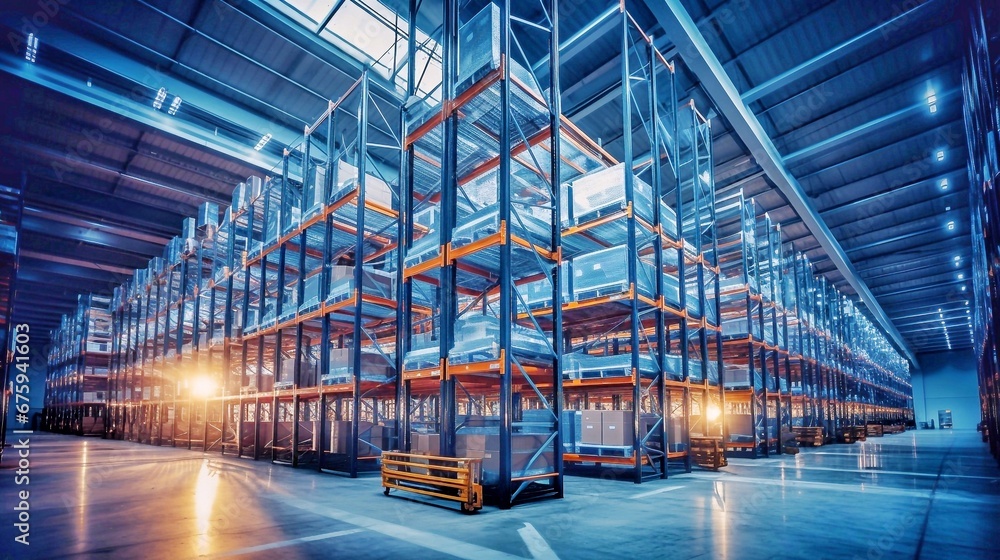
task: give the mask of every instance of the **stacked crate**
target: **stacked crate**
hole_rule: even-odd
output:
[[[111,298],[95,295],[80,295],[75,313],[62,316],[61,327],[51,334],[52,345],[49,350],[44,417],[43,424],[48,430],[72,434],[103,436],[106,431],[108,412],[109,369],[111,361],[112,343]]]

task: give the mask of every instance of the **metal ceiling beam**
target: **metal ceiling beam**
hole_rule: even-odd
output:
[[[148,172],[146,177],[124,172],[116,166],[117,162],[106,161],[99,161],[97,157],[84,158],[73,156],[67,151],[60,152],[59,150],[21,141],[16,142],[11,139],[0,139],[0,144],[6,144],[10,149],[25,152],[31,152],[42,158],[42,162],[62,162],[67,170],[75,171],[76,166],[81,166],[114,179],[160,190],[170,191],[191,198],[199,202],[210,201],[222,204],[230,204],[230,197],[216,191],[175,180],[171,178]],[[156,192],[142,191],[146,194],[154,194]]]
[[[45,290],[49,287],[74,291],[78,293],[97,292],[106,292],[110,286],[109,282],[103,281],[95,281],[74,276],[66,276],[44,271],[31,267],[23,267],[18,273],[18,286],[17,293],[21,292],[23,286],[30,286],[30,291]]]
[[[25,258],[21,260],[20,267],[24,269],[34,270],[74,278],[79,278],[91,280],[98,282],[104,282],[109,284],[118,280],[119,277],[124,277],[124,274],[109,270],[90,268],[86,268],[73,264],[67,264],[48,259],[43,256],[40,258]],[[128,275],[130,277],[133,271],[129,270]]]
[[[88,87],[84,81],[42,64],[31,64],[5,50],[0,57],[0,71],[4,72],[131,120],[204,148],[228,158],[239,160],[256,169],[266,171],[278,164],[278,159],[253,150],[253,146],[219,136],[201,127],[158,111],[134,96],[125,96],[99,87]],[[236,122],[253,131],[271,131],[276,142],[289,146],[302,132],[278,125],[194,85],[129,58],[120,52],[91,42],[50,25],[46,29],[43,48],[55,48],[88,63],[105,69],[140,91],[144,88],[153,93],[161,87],[183,98],[185,103]]]
[[[776,91],[805,76],[871,43],[880,38],[884,38],[886,30],[898,25],[905,19],[934,2],[932,0],[926,3],[913,8],[870,29],[813,57],[806,61],[754,87],[741,95],[743,102],[749,104],[772,92]]]
[[[969,272],[963,269],[957,270],[952,269],[933,273],[927,273],[920,275],[897,275],[893,278],[879,283],[870,283],[872,291],[878,293],[885,289],[896,286],[901,287],[904,285],[911,286],[918,283],[925,284],[941,284],[945,282],[957,279],[957,274],[962,274],[964,278],[969,278]]]
[[[941,316],[938,314],[953,314],[957,316],[965,317],[968,307],[956,302],[959,307],[949,307],[948,304],[944,304],[940,307],[930,309],[919,313],[915,313],[907,315],[896,315],[895,319],[900,322],[896,324],[903,325],[902,319],[913,319],[930,316],[939,317]],[[937,309],[941,309],[942,311],[937,311]]]
[[[902,270],[897,269],[877,274],[865,274],[866,280],[870,283],[876,279],[900,275],[901,274],[911,274],[916,271],[933,270],[942,269],[946,268],[950,271],[963,270],[962,267],[953,267],[953,261],[949,261],[945,262],[944,261],[918,266],[909,266]]]
[[[929,161],[931,157],[927,145],[944,142],[949,151],[948,158],[962,162],[967,148],[964,141],[964,125],[960,117],[952,120],[942,122],[937,126],[920,131],[910,136],[905,137],[836,162],[816,170],[801,175],[798,180],[809,182],[824,174],[845,166],[854,166],[860,162],[874,158],[881,158],[880,164],[885,163],[883,153],[901,147],[906,151],[898,156],[892,154],[896,166],[878,171],[862,179],[903,168],[925,158]],[[952,138],[958,143],[952,144]]]
[[[915,312],[931,312],[937,313],[937,309],[945,309],[952,305],[957,305],[964,309],[968,307],[967,301],[971,303],[971,298],[964,300],[950,300],[946,302],[927,305],[919,305],[915,306],[908,303],[901,303],[894,306],[889,304],[886,308],[894,310],[900,310],[900,312],[894,313],[894,316],[901,317],[900,313]]]
[[[49,182],[69,188],[94,193],[101,199],[124,201],[130,205],[137,205],[141,207],[177,215],[176,222],[162,222],[180,224],[185,216],[196,216],[198,209],[196,205],[164,198],[157,196],[153,193],[140,191],[131,188],[127,190],[119,189],[113,194],[108,191],[112,185],[91,176],[73,173],[68,174],[57,172],[51,164],[48,165],[30,160],[24,164],[24,170],[33,178],[39,177]],[[175,231],[180,232],[179,224]],[[62,190],[64,196],[67,191]]]
[[[110,130],[102,135],[102,145],[112,146],[128,152],[128,162],[138,157],[153,161],[200,176],[209,181],[229,187],[243,181],[251,170],[247,167],[237,172],[231,171],[223,165],[238,163],[231,160],[218,159],[216,164],[187,156],[176,151],[172,151],[165,155],[163,149],[146,142],[147,134],[155,139],[161,137],[140,127],[129,127],[128,131],[138,131],[138,137],[134,138]],[[79,145],[80,142],[91,141],[95,128],[101,128],[92,120],[88,120],[84,117],[93,117],[92,113],[78,113],[77,103],[69,102],[60,107],[61,111],[41,109],[56,96],[41,96],[36,102],[29,102],[27,110],[31,111],[30,129],[20,131],[46,142],[50,137],[51,131],[46,129],[54,128],[60,131],[66,131],[67,135],[59,138],[67,145]],[[76,136],[67,136],[71,132]],[[205,184],[200,179],[198,184]]]
[[[933,259],[934,260],[945,259],[941,262],[953,262],[954,256],[958,255],[961,260],[967,257],[963,250],[958,252],[935,252],[911,258],[904,254],[902,255],[904,258],[900,260],[886,262],[876,263],[870,266],[858,268],[859,272],[867,277],[870,272],[881,272],[889,268],[901,266],[910,266],[926,262]]]
[[[64,239],[36,232],[21,237],[20,244],[21,250],[29,250],[38,253],[58,257],[82,260],[97,265],[108,265],[122,267],[128,269],[143,268],[147,266],[148,256],[141,256],[111,248],[73,242],[68,242]]]
[[[117,235],[96,229],[77,225],[62,223],[49,217],[33,216],[26,216],[23,221],[22,232],[34,232],[79,242],[126,251],[147,258],[151,255],[159,255],[162,251],[162,246],[124,236]]]
[[[49,211],[62,213],[90,220],[94,219],[112,221],[126,227],[169,238],[178,232],[184,216],[178,213],[160,211],[151,207],[141,207],[133,202],[127,202],[115,197],[96,197],[73,201],[66,199],[66,188],[75,186],[66,183],[60,186],[32,177],[29,181],[29,188],[26,194],[26,203],[30,206]],[[60,195],[52,196],[60,191]]]
[[[784,162],[788,164],[823,151],[835,148],[840,145],[862,135],[873,133],[896,122],[913,113],[922,113],[927,110],[927,104],[924,100],[854,127],[784,156]],[[939,99],[957,95],[962,91],[958,88],[954,88],[938,95]]]
[[[24,209],[25,217],[33,216],[42,219],[49,220],[93,230],[99,230],[111,234],[160,246],[165,246],[171,238],[110,224],[90,221],[29,206]]]
[[[956,279],[948,282],[939,283],[892,291],[888,291],[879,293],[879,298],[893,298],[897,296],[910,294],[935,289],[939,290],[947,286],[966,285],[969,281],[968,279],[960,280]]]
[[[936,234],[940,234],[945,228],[941,226],[936,226],[890,237],[856,246],[849,247],[846,252],[852,253],[906,240],[927,235]],[[898,227],[889,227],[879,231],[898,229]],[[955,229],[954,233],[960,233],[961,230]],[[865,232],[864,235],[866,235],[874,232]]]
[[[959,173],[965,171],[964,167],[959,167],[940,174],[896,187],[890,189],[890,190],[868,195],[864,197],[830,207],[820,211],[821,214],[825,216],[838,213],[868,203],[895,196],[905,191],[919,187],[926,186],[930,183],[937,185],[939,181],[945,178],[958,177]],[[950,188],[955,188],[955,185],[951,185]],[[851,185],[845,185],[846,188]]]
[[[21,255],[26,258],[30,258],[42,261],[57,263],[78,267],[132,276],[134,269],[105,264],[101,264],[85,260],[77,259],[45,253],[30,251],[22,251]]]
[[[858,274],[840,244],[833,236],[796,179],[786,169],[779,153],[756,117],[744,101],[680,0],[645,0],[646,5],[678,48],[678,52],[701,82],[719,110],[726,118],[771,181],[775,184],[836,264],[838,268],[866,305],[877,322],[887,333],[899,350],[918,368],[916,359],[909,347]]]
[[[321,94],[301,83],[249,56],[237,50],[191,25],[156,7],[142,0],[138,0],[138,3],[157,13],[162,17],[170,20],[182,27],[188,32],[193,33],[214,44],[246,62],[255,66],[275,77],[314,96],[321,101],[328,101],[329,97]],[[331,13],[335,12],[337,8],[334,8]],[[176,59],[176,56],[170,58]]]
[[[971,322],[971,317],[963,312],[945,316],[937,315],[910,321],[901,322],[898,324],[901,331],[906,330],[906,327],[917,327],[921,325],[934,324],[939,325],[943,320],[946,328],[951,328],[956,326],[967,327],[969,322]]]
[[[906,254],[910,255],[919,254],[928,254],[938,250],[949,251],[953,250],[956,242],[955,238],[949,237],[948,238],[940,239],[933,241],[921,243],[920,249],[909,249],[905,251],[901,251],[898,249],[871,254],[863,255],[858,256],[858,262],[865,263],[885,258],[891,255]]]
[[[942,216],[942,210],[936,203],[943,205],[942,197],[935,197],[912,204],[911,208],[916,208],[924,206],[935,206],[930,213],[925,212],[918,215],[908,216],[898,223],[887,222],[885,214],[900,210],[896,209],[889,210],[882,214],[877,214],[856,220],[852,222],[845,222],[831,228],[831,231],[835,231],[839,240],[843,243],[848,243],[858,238],[869,236],[881,232],[891,232],[900,230],[902,226],[927,221]],[[968,207],[964,200],[961,196],[957,202],[948,205],[951,212],[958,212]],[[887,224],[882,227],[863,227],[863,223],[874,221],[880,225]],[[798,237],[786,238],[786,242],[795,242],[810,236],[803,235]],[[849,247],[846,252],[855,251],[857,247]],[[939,227],[944,231],[944,226]],[[784,223],[782,227],[788,227]],[[961,221],[955,220],[957,224]],[[961,231],[956,229],[956,233]]]

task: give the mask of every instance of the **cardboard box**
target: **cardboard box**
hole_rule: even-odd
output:
[[[383,450],[393,450],[398,448],[395,428],[391,426],[376,425],[371,428],[371,440],[374,445],[378,445],[379,448]]]
[[[488,452],[456,448],[456,456],[463,458],[477,458],[481,459],[481,465],[482,483],[489,485],[496,484],[499,480],[499,452]]]
[[[522,474],[540,474],[546,472],[551,472],[554,466],[554,454],[551,452],[544,452],[540,454],[532,461],[535,454],[525,452],[512,454],[512,472],[514,476],[518,476]]]
[[[463,449],[477,451],[499,451],[499,434],[490,434],[480,433],[478,434],[456,434],[456,449],[462,448]]]
[[[581,412],[581,426],[580,443],[586,445],[601,445],[603,441],[602,416],[601,411],[589,410],[585,410]]]
[[[411,435],[411,451],[414,453],[432,455],[438,455],[440,451],[440,434],[426,434],[414,432]]]
[[[534,453],[545,443],[550,434],[528,434],[520,433],[512,435],[512,446],[511,448],[514,453],[526,452],[527,453]]]
[[[634,438],[634,430],[633,421],[634,417],[632,411],[603,411],[602,417],[603,425],[602,433],[603,445],[618,446],[625,446],[632,445]]]
[[[330,452],[341,454],[350,454],[352,441],[352,427],[350,421],[332,421],[330,427]],[[372,454],[372,450],[368,444],[361,441],[358,441],[358,456],[367,456]],[[359,421],[359,440],[371,427],[371,422]]]

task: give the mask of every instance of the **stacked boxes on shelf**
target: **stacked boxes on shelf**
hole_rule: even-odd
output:
[[[856,305],[823,278],[814,275],[810,262],[804,254],[788,251],[785,258],[784,272],[786,293],[783,298],[788,330],[788,382],[790,390],[791,419],[792,425],[823,428],[825,440],[830,441],[841,430],[864,425],[868,422],[891,423],[912,420],[912,402],[908,363],[889,342],[884,333],[857,309]]]
[[[366,74],[307,128],[303,143],[284,152],[280,174],[264,185],[260,199],[253,201],[247,231],[251,231],[241,303],[235,310],[246,319],[238,342],[241,355],[230,372],[226,414],[237,426],[225,433],[225,446],[240,454],[353,475],[376,468],[380,450],[396,447],[394,432],[396,399],[394,330],[398,198],[399,133],[396,129],[399,101],[380,88]],[[369,116],[381,119],[376,127]]]
[[[560,135],[558,104],[548,97],[554,84],[537,78],[558,80],[558,72],[549,72],[552,59],[538,67],[514,46],[519,41],[558,46],[558,30],[510,25],[514,18],[527,18],[538,6],[550,13],[553,6],[545,0],[537,6],[525,3],[488,4],[479,11],[452,5],[455,12],[444,14],[445,30],[433,39],[443,46],[443,73],[439,76],[410,74],[405,134],[403,203],[409,210],[402,242],[399,323],[402,371],[400,434],[402,449],[455,457],[457,453],[484,453],[483,479],[503,508],[523,498],[562,495],[559,431],[559,314],[538,303],[560,301],[559,177],[565,166],[554,165],[554,154],[564,145]],[[504,419],[471,429],[461,418],[486,414]],[[423,4],[410,19],[441,18],[441,7]],[[418,54],[424,48],[411,37]]]
[[[689,470],[688,439],[690,432],[712,429],[699,407],[719,407],[717,347],[717,273],[715,268],[714,203],[710,150],[704,139],[709,126],[689,108],[684,124],[679,126],[672,68],[625,12],[607,14],[607,19],[621,18],[620,25],[603,26],[604,39],[626,45],[617,62],[622,73],[611,76],[602,86],[622,92],[615,106],[622,111],[615,131],[623,139],[608,151],[582,136],[572,125],[565,126],[573,161],[587,163],[564,171],[561,193],[562,269],[570,288],[563,290],[562,315],[564,346],[562,369],[566,408],[562,422],[564,459],[568,465],[599,463],[627,468],[636,482],[665,475],[671,458]],[[637,154],[649,152],[652,145],[665,157],[654,162]],[[649,69],[640,80],[632,74],[639,68]]]
[[[80,295],[74,315],[63,315],[60,328],[52,333],[48,361],[47,384],[44,425],[48,430],[81,435],[104,435],[108,418],[108,385],[112,343],[111,298],[94,295]]]
[[[772,222],[766,213],[759,225],[763,227],[758,233],[758,265],[761,283],[762,304],[764,315],[763,329],[764,341],[765,382],[768,446],[779,454],[782,450],[779,439],[780,432],[791,427],[789,392],[790,386],[787,333],[783,291],[784,283],[783,276],[784,268],[783,264],[780,225]]]
[[[613,143],[594,142],[559,111],[558,30],[515,24],[532,19],[534,6],[506,1],[477,10],[419,4],[411,19],[444,20],[438,35],[412,45],[419,56],[435,57],[433,42],[444,47],[442,77],[408,68],[406,104],[364,75],[306,129],[302,144],[285,149],[280,168],[236,185],[229,208],[206,204],[165,249],[104,302],[112,327],[103,350],[88,322],[66,317],[52,353],[50,427],[81,430],[79,415],[68,407],[94,392],[79,388],[87,375],[68,363],[87,350],[111,356],[107,433],[113,438],[209,450],[353,474],[376,467],[384,449],[484,458],[484,480],[502,507],[531,496],[562,496],[563,459],[573,464],[598,462],[628,468],[636,481],[665,474],[671,460],[690,470],[693,454],[706,461],[707,444],[767,454],[781,423],[821,427],[905,416],[909,389],[906,365],[871,324],[814,274],[803,256],[780,257],[780,232],[741,198],[716,205],[710,122],[689,102],[677,108],[673,68],[625,11],[608,11],[593,29],[623,46],[616,75],[606,84],[622,117]],[[541,60],[527,60],[516,44],[550,45]],[[729,219],[738,234],[718,240],[717,229]],[[548,14],[555,3],[539,0]]]
[[[304,144],[286,151],[280,168],[269,178],[251,177],[235,187],[231,205],[222,212],[210,202],[200,209],[198,218],[185,220],[181,236],[116,292],[114,311],[113,437],[161,445],[185,446],[356,474],[359,470],[376,468],[377,450],[398,447],[395,438],[395,244],[398,214],[399,132],[370,124],[369,113],[397,122],[399,99],[373,86],[366,74],[308,130]],[[350,152],[334,138],[370,148]],[[332,361],[330,349],[341,349]]]
[[[753,200],[746,200],[740,190],[719,203],[719,219],[729,233],[720,240],[720,265],[723,277],[720,297],[723,325],[726,402],[726,448],[729,453],[756,456],[764,455],[777,448],[777,434],[771,434],[773,408],[769,406],[768,391],[773,385],[769,381],[772,362],[768,358],[767,337],[773,339],[773,321],[765,321],[771,316],[762,294],[763,288],[771,289],[771,281],[767,267],[760,267],[762,256],[759,247],[767,245],[758,238],[767,235],[767,229],[759,223],[756,206]]]

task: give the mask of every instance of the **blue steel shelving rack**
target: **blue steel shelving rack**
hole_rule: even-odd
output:
[[[647,478],[666,477],[669,460],[680,462],[683,469],[691,469],[687,452],[692,388],[701,389],[701,384],[692,385],[686,373],[688,349],[683,279],[687,261],[682,238],[680,211],[685,201],[678,184],[678,140],[673,67],[653,45],[652,38],[641,30],[623,6],[608,11],[592,23],[592,40],[622,44],[619,78],[603,85],[621,92],[608,110],[621,112],[620,126],[612,132],[622,139],[620,161],[588,139],[597,166],[568,184],[563,196],[567,219],[563,219],[563,269],[571,285],[562,300],[565,349],[563,373],[566,407],[563,424],[574,423],[574,416],[592,410],[626,411],[631,421],[629,441],[605,442],[582,441],[578,434],[564,445],[566,465],[598,464],[631,469],[629,475],[636,484]],[[595,212],[586,201],[594,194],[581,183],[616,173],[613,184],[620,198],[613,205]],[[585,275],[603,275],[586,267],[609,267],[613,262],[618,268],[610,274],[620,280],[615,287],[597,291],[584,289]],[[603,256],[620,249],[620,259],[602,261]],[[690,305],[701,309],[700,301]]]
[[[422,451],[453,457],[467,441],[464,426],[472,417],[497,418],[483,436],[495,436],[496,444],[484,466],[486,482],[500,507],[540,496],[562,496],[562,460],[559,424],[562,397],[560,368],[562,317],[558,309],[544,326],[526,304],[523,285],[545,278],[551,286],[552,301],[558,301],[560,256],[559,205],[561,126],[559,102],[558,7],[556,0],[537,2],[486,4],[483,10],[472,10],[453,1],[443,2],[440,13],[411,1],[409,28],[415,31],[425,18],[444,21],[440,35],[426,38],[441,47],[428,54],[419,44],[418,32],[409,33],[407,87],[410,100],[404,118],[403,211],[399,331],[402,384],[399,398],[401,449],[414,451],[428,434],[437,434],[437,443]],[[521,47],[529,34],[549,48],[541,70]],[[418,52],[441,59],[441,81],[418,72]],[[458,236],[453,234],[467,219],[483,226]],[[476,327],[484,337],[473,341],[464,337]],[[466,352],[461,349],[484,341],[488,347]],[[525,341],[533,342],[536,356],[526,356]],[[417,225],[425,225],[428,232],[420,236]],[[413,313],[423,307],[427,315]]]

